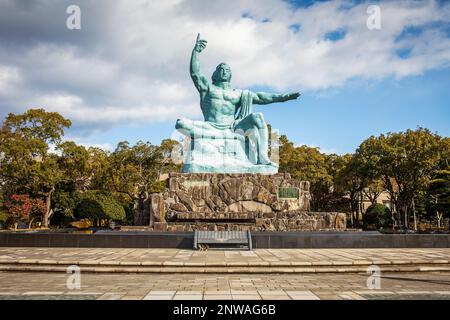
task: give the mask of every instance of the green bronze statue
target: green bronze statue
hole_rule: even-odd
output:
[[[220,63],[212,75],[212,83],[200,72],[198,55],[206,48],[206,40],[202,40],[199,33],[191,56],[190,71],[191,77],[200,95],[200,105],[205,121],[194,121],[187,119],[178,119],[176,123],[176,129],[191,138],[191,154],[184,166],[183,172],[249,173],[276,173],[279,166],[270,160],[268,154],[268,144],[269,134],[267,125],[261,112],[252,113],[252,104],[267,104],[297,99],[301,94],[297,92],[285,94],[256,93],[246,90],[240,90],[232,88],[230,83],[232,75],[230,67],[225,63]],[[249,150],[248,144],[253,145],[253,150]]]

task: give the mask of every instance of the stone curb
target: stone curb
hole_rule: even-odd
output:
[[[41,265],[45,266],[52,265],[59,265],[63,266],[76,265],[99,267],[156,267],[191,268],[198,267],[209,268],[213,267],[230,268],[275,268],[316,267],[342,267],[378,265],[379,266],[388,265],[392,266],[403,265],[450,265],[450,261],[441,259],[437,260],[372,260],[334,261],[295,261],[291,262],[283,261],[269,262],[265,261],[245,262],[189,262],[167,261],[127,261],[97,260],[82,260],[78,261],[74,260],[24,259],[17,260],[11,259],[0,259],[0,266],[5,265]]]
[[[313,273],[366,273],[368,269],[364,266],[329,266],[323,267],[319,266],[313,267],[261,267],[257,266],[247,267],[229,267],[225,266],[219,267],[201,267],[203,266],[189,267],[128,266],[105,266],[99,265],[95,266],[89,265],[80,265],[81,272],[92,273],[192,273],[190,274],[206,273],[223,274],[227,273],[244,274],[264,274],[271,273],[284,274],[288,273],[292,274]],[[450,264],[408,265],[403,264],[399,265],[380,265],[381,272],[450,272]],[[2,263],[0,266],[0,272],[66,272],[68,268],[60,264],[50,265],[36,264],[32,265],[18,264],[6,264]]]

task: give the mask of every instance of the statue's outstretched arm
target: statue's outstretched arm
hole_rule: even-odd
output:
[[[206,40],[200,40],[200,34],[198,34],[195,46],[192,52],[191,59],[190,67],[190,71],[191,77],[196,87],[199,92],[203,92],[208,90],[209,83],[207,79],[200,71],[200,67],[199,62],[198,55],[206,46]]]
[[[293,100],[297,99],[300,95],[300,93],[298,92],[283,94],[276,94],[261,92],[257,93],[253,93],[252,95],[252,99],[254,104],[267,104],[279,102],[284,102],[289,100]]]

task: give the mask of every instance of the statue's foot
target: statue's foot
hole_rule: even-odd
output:
[[[278,167],[278,164],[277,164],[269,159],[268,157],[263,157],[259,159],[258,164],[265,165],[275,166]]]

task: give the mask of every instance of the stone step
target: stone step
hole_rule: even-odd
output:
[[[379,267],[381,272],[450,272],[450,261],[437,260],[433,261],[427,260],[422,261],[418,260],[414,261],[403,260],[395,261],[380,261],[376,263],[367,260],[338,262],[340,261],[290,262],[279,261],[275,262],[229,262],[225,263],[215,262],[185,262],[167,261],[163,262],[149,261],[100,261],[90,260],[78,261],[21,259],[23,260],[0,260],[0,271],[5,272],[11,271],[32,272],[67,272],[67,267],[75,265],[79,266],[81,272],[94,273],[241,273],[245,274],[250,273],[254,274],[277,273],[367,273],[368,267],[375,265]]]
[[[271,273],[275,274],[288,273],[292,274],[319,273],[367,273],[367,267],[341,267],[343,268],[331,267],[301,268],[284,267],[192,267],[188,268],[172,267],[130,267],[118,266],[114,267],[98,266],[80,266],[80,272],[91,273],[183,273],[204,273],[223,274],[227,273],[248,274],[266,274]],[[61,266],[54,266],[36,265],[32,266],[22,265],[0,265],[0,272],[67,272],[67,267]],[[450,272],[450,266],[446,265],[426,266],[414,266],[384,266],[380,267],[380,272]]]

